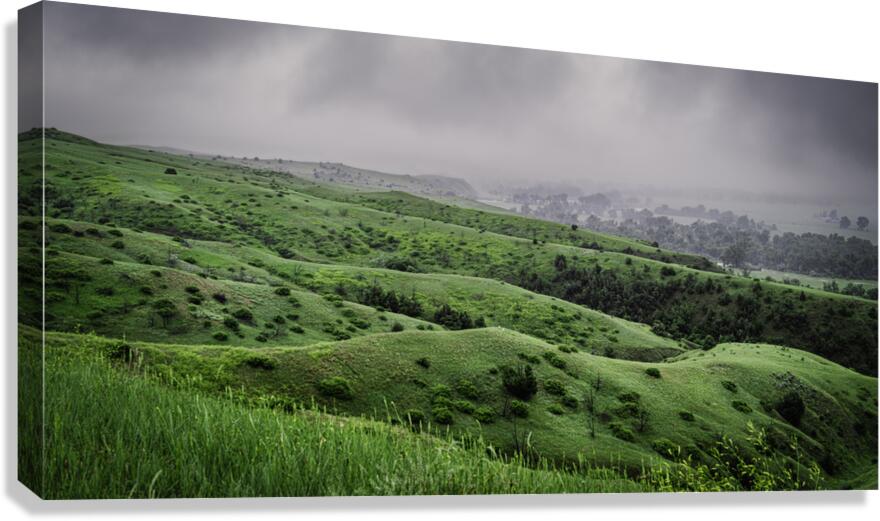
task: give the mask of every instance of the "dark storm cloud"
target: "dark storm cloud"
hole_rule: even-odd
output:
[[[47,7],[47,124],[109,142],[151,144],[239,155],[337,161],[399,173],[455,175],[482,183],[552,181],[645,184],[666,187],[703,187],[875,199],[877,176],[877,85],[862,83],[367,34],[53,3]]]

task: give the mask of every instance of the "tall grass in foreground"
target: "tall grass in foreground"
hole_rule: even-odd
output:
[[[101,360],[56,356],[47,361],[47,434],[43,494],[49,498],[192,497],[449,494],[597,492],[635,491],[639,486],[613,472],[597,470],[588,476],[556,471],[547,468],[529,469],[515,460],[507,463],[485,456],[485,445],[464,447],[453,440],[415,434],[376,422],[337,419],[313,413],[288,414],[267,409],[249,408],[225,400],[186,393],[113,369]]]

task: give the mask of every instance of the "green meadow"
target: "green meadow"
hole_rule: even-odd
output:
[[[877,308],[873,300],[723,273],[705,259],[639,242],[487,209],[445,192],[459,185],[439,179],[420,179],[312,163],[234,162],[108,145],[48,128],[44,148],[38,131],[19,136],[19,288],[20,430],[41,435],[19,436],[20,480],[51,498],[443,494],[877,488]],[[45,382],[45,410],[35,400]]]

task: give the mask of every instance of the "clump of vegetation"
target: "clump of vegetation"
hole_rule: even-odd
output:
[[[506,366],[501,368],[502,382],[504,389],[511,395],[521,400],[526,401],[531,399],[537,391],[538,384],[532,367],[528,365],[522,364],[515,366]]]
[[[169,167],[165,169],[164,174],[169,175],[178,175],[178,173],[176,169],[171,167]]]
[[[651,367],[653,368],[649,368],[645,369],[645,373],[649,376],[653,378],[661,378],[661,374],[659,370],[660,369],[655,368]]]
[[[394,332],[400,332],[405,330],[404,326],[399,322],[395,322],[392,324],[391,331]]]
[[[608,427],[611,429],[612,435],[621,440],[631,442],[635,440],[635,435],[631,429],[626,425],[621,422],[611,422]]]
[[[732,393],[736,393],[738,390],[736,383],[729,380],[721,380],[721,385],[727,390]]]
[[[567,393],[565,386],[557,380],[553,379],[548,379],[543,382],[543,386],[546,392],[553,395],[562,396]]]
[[[285,287],[282,286],[275,289],[274,292],[276,295],[283,296],[289,296],[291,292],[289,288]]]
[[[751,408],[746,402],[735,400],[731,404],[734,409],[740,412],[747,414],[752,412]]]
[[[681,419],[685,421],[692,422],[695,420],[694,414],[688,411],[680,411],[678,414]]]
[[[465,379],[461,379],[456,383],[455,388],[458,393],[466,398],[474,400],[479,399],[480,395],[479,391],[476,386],[471,380]]]
[[[219,341],[224,341],[228,340],[228,336],[225,332],[220,331],[216,332],[211,336],[216,340]]]
[[[448,407],[444,406],[435,406],[432,410],[432,417],[435,423],[442,425],[452,425],[454,418],[452,411]]]
[[[517,417],[524,418],[528,417],[529,411],[528,404],[522,401],[514,399],[510,403],[510,411],[512,415]]]
[[[474,418],[482,423],[491,423],[495,421],[496,414],[495,410],[488,406],[481,406],[476,408],[472,415]]]
[[[430,360],[426,357],[421,357],[417,359],[416,358],[415,363],[418,365],[426,369],[430,368],[431,364]]]
[[[342,400],[351,400],[355,397],[351,383],[346,378],[338,376],[322,379],[318,385],[318,389],[321,394],[325,396]]]
[[[806,409],[804,402],[800,394],[795,391],[789,391],[775,404],[774,409],[790,424],[796,427],[800,426],[800,423]]]
[[[277,366],[277,361],[268,356],[256,354],[253,354],[244,359],[242,363],[250,367],[265,370],[274,370]]]
[[[233,317],[240,321],[250,323],[252,322],[254,318],[253,314],[250,310],[243,308],[234,311],[232,314]]]
[[[547,351],[542,354],[543,358],[552,366],[563,370],[567,367],[567,363],[555,352],[551,351]]]

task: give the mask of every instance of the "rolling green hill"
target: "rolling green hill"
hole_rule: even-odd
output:
[[[52,129],[19,135],[19,324],[25,386],[40,387],[38,327],[46,326],[47,409],[59,445],[22,445],[23,472],[33,480],[39,473],[33,461],[49,460],[53,497],[430,493],[557,491],[711,490],[877,487],[877,306],[871,300],[723,274],[701,258],[626,239],[455,203],[455,196],[367,190],[351,181],[321,182],[280,170],[277,164],[304,169],[307,163],[239,162],[106,145]],[[25,431],[40,430],[41,415],[31,401],[20,406]],[[105,452],[129,446],[149,454],[142,466]],[[303,473],[269,479],[291,465],[302,465]],[[311,488],[306,478],[312,473],[332,473]],[[424,472],[457,476],[448,486]],[[236,483],[222,477],[230,472],[244,476]],[[359,450],[351,463],[337,456]],[[308,441],[292,445],[291,432]]]
[[[636,242],[526,218],[459,208],[400,194],[360,194],[344,188],[317,184],[278,172],[249,170],[227,163],[98,144],[63,132],[49,131],[46,144],[47,210],[48,217],[111,225],[189,240],[206,240],[262,250],[281,258],[326,264],[393,269],[400,272],[453,274],[498,280],[628,320],[651,325],[655,333],[707,347],[728,341],[760,341],[806,349],[870,375],[877,372],[877,313],[876,302],[690,268],[666,260],[700,265],[699,258],[660,251]],[[42,148],[35,134],[22,134],[20,144],[20,212],[25,215],[36,215],[39,201]],[[154,251],[151,261],[162,263],[166,253]],[[542,233],[530,239],[532,229]]]
[[[300,347],[256,348],[130,343],[92,338],[80,347],[106,355],[163,381],[187,380],[199,390],[220,395],[232,391],[251,401],[295,405],[317,400],[317,405],[332,413],[405,422],[415,419],[461,435],[478,433],[488,443],[507,454],[523,449],[533,458],[571,464],[622,468],[632,475],[669,457],[667,450],[681,450],[697,460],[709,461],[714,444],[722,435],[747,448],[756,425],[762,427],[771,449],[798,461],[805,475],[812,464],[820,466],[827,486],[876,487],[876,476],[865,472],[876,465],[877,382],[806,352],[776,346],[752,344],[723,344],[711,350],[688,353],[673,361],[655,364],[616,360],[580,352],[568,353],[530,337],[499,328],[468,331],[388,333]],[[505,368],[532,370],[537,384],[530,396],[506,392]],[[49,335],[50,354],[79,338],[75,335]],[[802,400],[800,409],[785,401],[795,394]],[[796,439],[797,453],[790,445]]]

